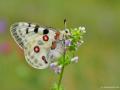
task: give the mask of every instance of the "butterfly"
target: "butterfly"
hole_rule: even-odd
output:
[[[36,24],[32,23],[23,22],[19,22],[14,24],[10,27],[10,31],[12,36],[15,41],[24,52],[24,55],[26,60],[29,65],[37,69],[43,69],[47,68],[50,64],[50,63],[55,61],[58,58],[64,54],[64,40],[63,42],[64,36],[67,36],[69,32],[66,30],[61,31],[61,30],[59,31],[50,27],[40,26]]]

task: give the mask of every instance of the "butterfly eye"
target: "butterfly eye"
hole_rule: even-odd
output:
[[[34,48],[34,52],[38,53],[40,50],[39,46],[35,46]]]
[[[66,29],[65,32],[67,34],[70,32],[69,29]]]
[[[44,41],[48,41],[49,39],[50,38],[46,35],[44,35],[43,38]]]
[[[64,31],[67,33],[68,33],[68,31]]]

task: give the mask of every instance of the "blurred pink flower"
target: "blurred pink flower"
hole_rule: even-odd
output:
[[[3,42],[5,43],[0,43],[0,53],[5,54],[9,54],[11,50],[10,45],[8,42]]]

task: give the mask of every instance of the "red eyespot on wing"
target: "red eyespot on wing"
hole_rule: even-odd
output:
[[[40,50],[39,46],[35,46],[34,48],[34,52],[38,53]]]
[[[56,42],[52,42],[52,44],[51,49],[55,49],[56,47]]]
[[[48,41],[49,39],[50,38],[46,35],[44,35],[43,38],[44,41]]]
[[[60,32],[59,32],[54,33],[56,34],[54,38],[57,40],[58,38],[59,40]]]

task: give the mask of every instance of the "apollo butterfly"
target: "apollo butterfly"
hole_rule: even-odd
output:
[[[64,54],[64,47],[63,40],[63,36],[68,34],[68,31],[62,30],[64,31],[59,31],[55,29],[47,27],[37,25],[37,24],[28,23],[24,22],[19,22],[14,24],[13,24],[10,29],[11,33],[12,36],[21,49],[23,49],[26,61],[28,62],[28,64],[35,68],[39,69],[43,69],[48,67],[50,64],[52,62],[58,58],[62,55]]]

